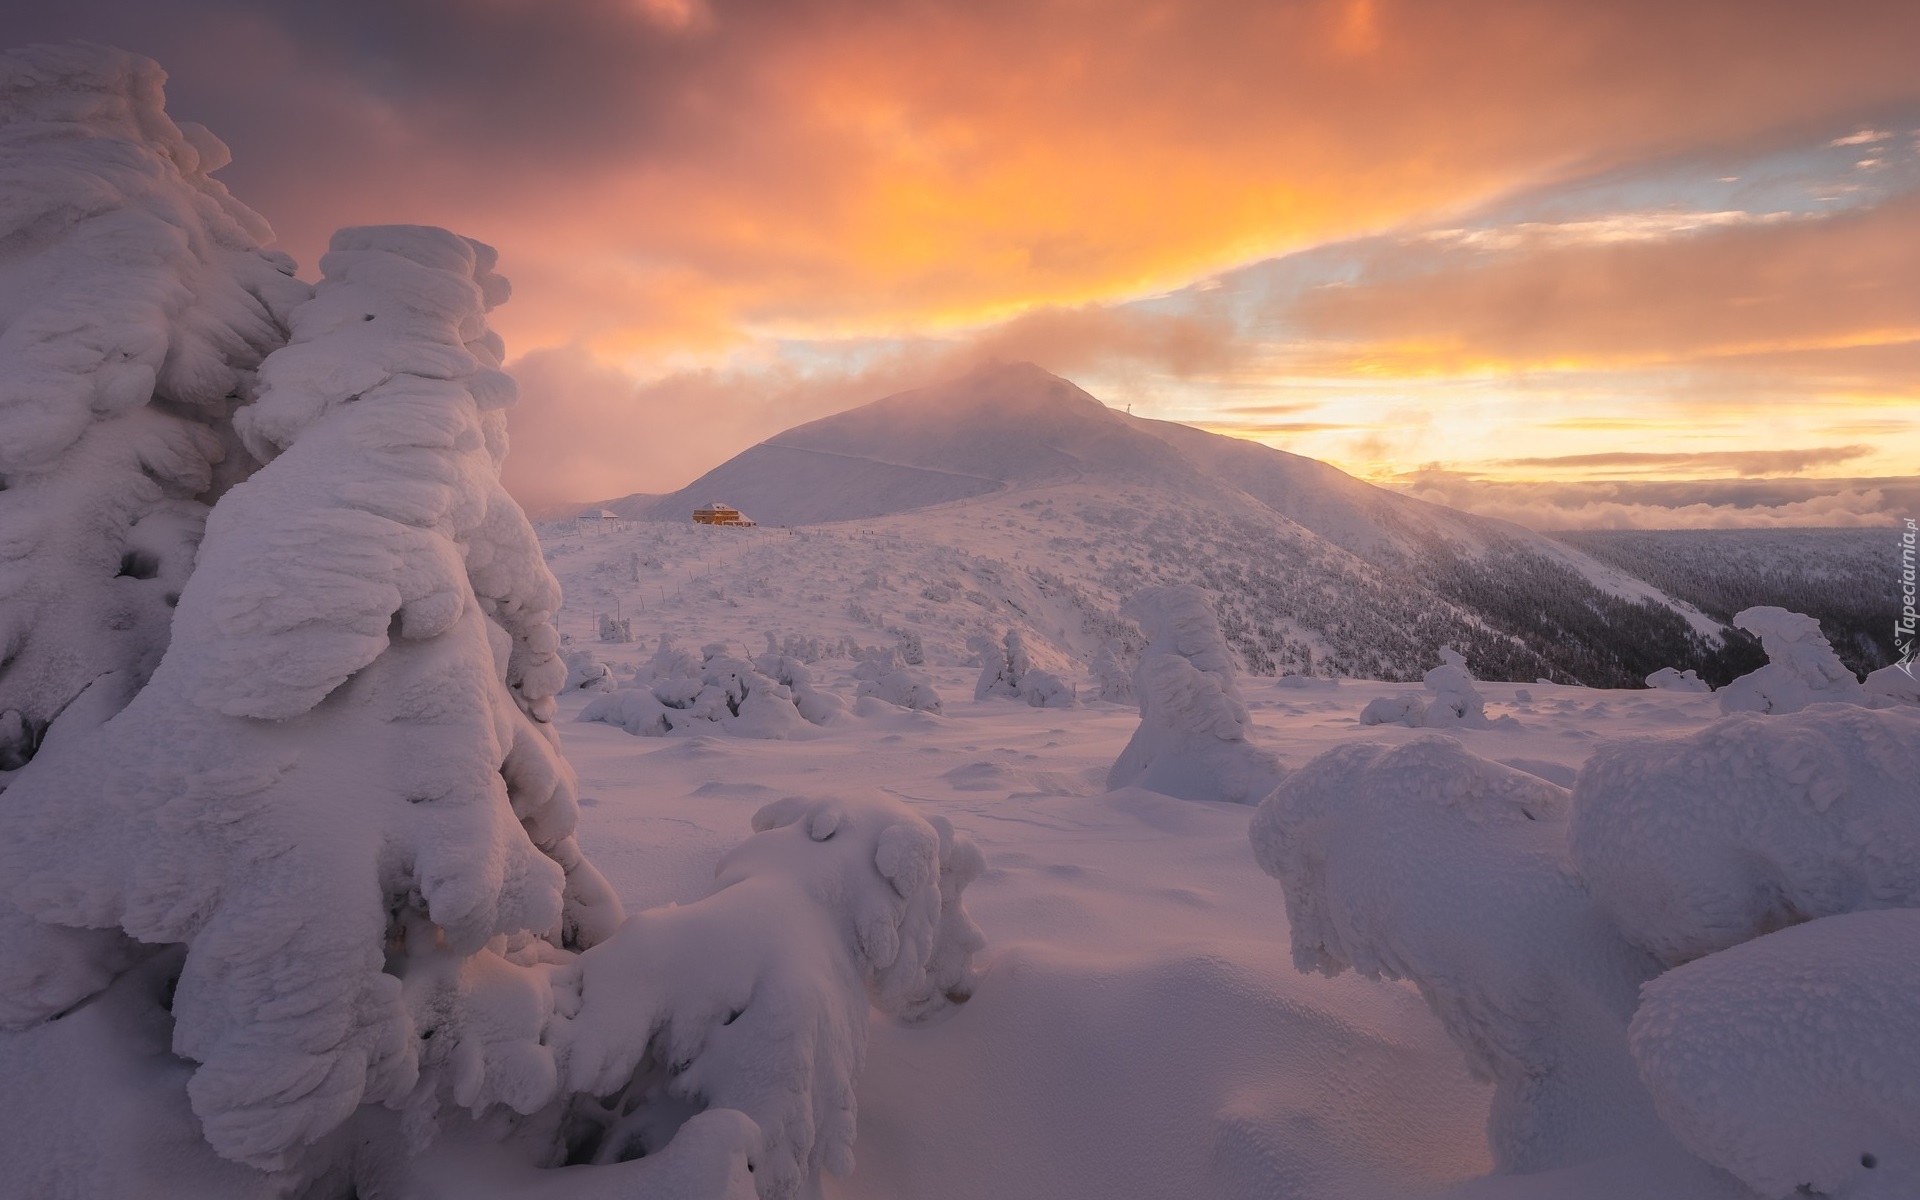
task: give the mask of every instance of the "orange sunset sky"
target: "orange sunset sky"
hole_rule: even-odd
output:
[[[340,0],[327,4],[202,0],[53,0],[3,5],[11,43],[84,37],[151,54],[168,69],[171,111],[210,126],[236,153],[221,178],[271,221],[308,279],[334,226],[395,221],[441,224],[497,245],[516,297],[495,315],[524,386],[508,482],[531,504],[669,490],[778,429],[954,373],[980,357],[1031,358],[1114,403],[1323,458],[1371,479],[1541,525],[1889,522],[1910,492],[1920,435],[1920,3],[1739,0],[1279,0],[1273,2],[696,0]]]

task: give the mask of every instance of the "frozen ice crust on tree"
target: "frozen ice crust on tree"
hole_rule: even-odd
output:
[[[1136,786],[1180,798],[1258,804],[1286,773],[1276,757],[1248,741],[1249,718],[1237,688],[1231,654],[1205,592],[1191,584],[1143,589],[1124,603],[1121,613],[1139,624],[1148,641],[1131,681],[1140,706],[1141,722],[1109,772],[1108,789]]]
[[[161,68],[145,58],[96,45],[38,46],[0,56],[0,487],[0,657],[10,664],[0,680],[0,783],[35,754],[52,720],[94,679],[114,671],[144,682],[166,646],[172,604],[189,574],[208,504],[257,464],[231,438],[231,413],[253,395],[253,369],[286,338],[287,314],[310,294],[284,255],[261,249],[272,231],[209,174],[229,161],[226,147],[199,125],[176,124],[164,113]]]
[[[1774,606],[1757,606],[1736,613],[1732,624],[1758,637],[1769,660],[1765,666],[1733,680],[1720,690],[1722,712],[1792,713],[1818,702],[1861,702],[1864,697],[1860,683],[1836,656],[1815,618]]]
[[[217,503],[175,616],[171,646],[145,689],[85,739],[49,746],[9,792],[0,820],[0,872],[13,905],[37,923],[9,927],[3,952],[9,988],[64,952],[58,927],[117,928],[143,942],[188,947],[172,1010],[175,1052],[200,1064],[187,1089],[208,1141],[222,1156],[270,1170],[287,1169],[364,1103],[404,1104],[414,1092],[424,1045],[449,1013],[409,1006],[404,983],[415,958],[486,958],[592,944],[620,922],[620,905],[574,843],[575,785],[548,720],[566,671],[549,617],[559,594],[525,518],[497,481],[512,390],[484,312],[507,295],[488,248],[435,228],[386,227],[342,230],[324,261],[325,282],[292,316],[293,342],[261,364],[262,396],[236,420],[248,450],[268,463]],[[35,1000],[42,1017],[85,997],[42,988]]]
[[[653,1155],[673,1138],[688,1111],[733,1109],[748,1116],[761,1133],[754,1174],[761,1200],[817,1195],[820,1172],[850,1173],[856,1116],[854,1088],[865,1053],[869,1004],[906,1019],[923,1019],[966,999],[974,988],[972,957],[984,941],[962,905],[962,891],[985,867],[978,850],[942,817],[923,818],[891,796],[855,796],[830,799],[784,798],[754,815],[754,834],[719,862],[714,891],[698,902],[636,913],[610,940],[583,954],[555,980],[562,1019],[550,1038],[566,1062],[566,1087],[579,1095],[569,1113],[566,1141],[576,1158],[608,1164]]]
[[[1332,976],[1350,968],[1365,976],[1413,981],[1477,1075],[1495,1083],[1487,1137],[1497,1171],[1530,1172],[1572,1165],[1664,1137],[1627,1050],[1626,1032],[1642,984],[1658,972],[1654,960],[1619,937],[1569,866],[1566,855],[1567,792],[1549,782],[1471,754],[1452,738],[1427,736],[1398,747],[1359,742],[1330,749],[1294,772],[1259,806],[1250,831],[1256,859],[1283,884],[1295,965]]]
[[[1686,1148],[1735,1176],[1767,1200],[1814,1196],[1886,1200],[1920,1195],[1920,939],[1920,912],[1908,909],[1849,913],[1785,929],[1679,967],[1648,984],[1630,1031],[1631,1047],[1660,1114]]]
[[[1851,705],[1824,705],[1778,718],[1747,714],[1724,718],[1687,737],[1619,739],[1600,746],[1581,770],[1572,793],[1571,855],[1594,894],[1625,935],[1669,965],[1684,963],[1787,925],[1859,909],[1920,906],[1920,714],[1908,709],[1871,710]]]

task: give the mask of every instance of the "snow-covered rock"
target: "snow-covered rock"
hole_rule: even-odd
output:
[[[1133,676],[1133,689],[1140,702],[1141,722],[1108,774],[1109,789],[1137,786],[1180,798],[1258,803],[1286,774],[1276,756],[1248,741],[1249,719],[1235,681],[1231,655],[1204,591],[1192,586],[1146,588],[1126,601],[1122,614],[1138,622],[1149,641]]]
[[[1758,606],[1736,613],[1733,624],[1759,638],[1768,657],[1768,664],[1727,684],[1720,692],[1722,712],[1793,713],[1817,702],[1858,702],[1864,697],[1859,682],[1834,653],[1815,618],[1772,606]]]
[[[166,647],[173,607],[191,570],[209,504],[258,465],[232,438],[231,414],[254,394],[253,372],[267,353],[285,342],[288,314],[311,293],[284,255],[261,249],[273,236],[265,222],[208,175],[228,161],[227,147],[201,126],[172,122],[162,105],[163,72],[150,60],[102,46],[38,46],[0,56],[0,447],[0,659],[0,780],[32,759],[54,718],[92,681],[111,671],[144,682]]]
[[[402,995],[410,952],[475,956],[503,935],[574,947],[591,944],[619,923],[620,904],[574,843],[575,787],[548,720],[566,673],[550,617],[559,595],[524,516],[497,482],[511,387],[484,312],[507,294],[489,249],[436,228],[345,229],[334,238],[320,289],[292,315],[292,342],[261,364],[262,395],[235,418],[242,441],[265,466],[217,502],[177,608],[169,649],[147,685],[117,714],[88,696],[77,710],[91,731],[54,741],[18,777],[0,814],[0,870],[10,903],[34,923],[8,923],[1,991],[69,951],[64,929],[117,929],[144,943],[187,947],[171,1010],[174,1052],[199,1064],[187,1089],[208,1142],[223,1156],[267,1169],[287,1169],[368,1101],[400,1105],[414,1094],[428,1037]],[[37,1006],[47,1017],[85,997],[42,992]]]
[[[1661,1116],[1687,1148],[1737,1177],[1767,1200],[1791,1200],[1808,1196],[1890,1200],[1920,1195],[1920,951],[1920,910],[1893,910],[1834,915],[1761,937],[1677,968],[1648,984],[1630,1031],[1631,1048]]]
[[[1574,862],[1599,901],[1626,936],[1670,965],[1689,961],[1791,924],[1866,908],[1920,906],[1920,714],[1906,709],[1872,710],[1854,705],[1823,705],[1778,718],[1749,714],[1727,717],[1687,737],[1619,739],[1601,745],[1582,768],[1574,788],[1571,848]]]
[[[1451,738],[1430,736],[1397,747],[1355,742],[1327,751],[1294,772],[1259,806],[1250,834],[1259,865],[1283,883],[1295,966],[1333,976],[1350,968],[1368,977],[1413,981],[1476,1072],[1496,1084],[1487,1133],[1494,1164],[1502,1172],[1538,1172],[1628,1150],[1662,1135],[1624,1040],[1641,984],[1658,973],[1654,960],[1619,937],[1567,863],[1565,842],[1568,802],[1566,791],[1526,773],[1477,757]]]
[[[979,852],[941,817],[922,818],[897,799],[876,795],[778,801],[754,815],[755,834],[720,860],[713,892],[699,902],[644,911],[554,979],[561,1018],[548,1037],[565,1063],[565,1087],[580,1096],[568,1116],[577,1140],[593,1143],[593,1161],[616,1162],[660,1151],[690,1112],[734,1108],[752,1120],[763,1137],[753,1160],[761,1200],[817,1195],[821,1169],[842,1175],[852,1171],[856,1110],[854,1088],[865,1056],[869,1001],[888,1014],[922,1019],[969,997],[974,985],[972,957],[984,941],[962,906],[962,890],[985,866]]]
[[[1712,686],[1700,678],[1695,670],[1690,669],[1683,671],[1670,667],[1665,667],[1648,675],[1645,680],[1647,688],[1692,693],[1708,693],[1712,691]]]

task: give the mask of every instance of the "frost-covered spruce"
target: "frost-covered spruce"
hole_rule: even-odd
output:
[[[975,700],[997,697],[1021,699],[1033,707],[1054,708],[1072,708],[1077,706],[1077,689],[1051,672],[1034,667],[1023,636],[1018,629],[1008,629],[1000,646],[985,635],[977,634],[969,638],[968,648],[983,661],[982,672],[976,684]]]
[[[1285,775],[1277,757],[1247,741],[1249,719],[1235,682],[1232,656],[1204,591],[1191,585],[1147,588],[1126,601],[1121,613],[1139,623],[1148,642],[1133,676],[1133,690],[1140,703],[1141,722],[1110,770],[1108,788],[1135,786],[1185,799],[1258,803]]]
[[[507,294],[488,248],[438,229],[387,226],[336,233],[317,294],[292,314],[292,342],[261,365],[262,395],[236,421],[248,450],[268,463],[214,506],[164,659],[134,701],[88,734],[61,729],[10,790],[0,817],[0,871],[10,902],[40,924],[12,927],[0,954],[12,1016],[49,1016],[81,1000],[92,979],[61,961],[62,941],[33,929],[115,927],[147,944],[185,944],[185,963],[172,1001],[173,1051],[199,1064],[187,1088],[208,1142],[223,1156],[271,1170],[286,1168],[367,1102],[407,1102],[425,1065],[460,1066],[459,1012],[417,1001],[410,962],[455,963],[588,945],[616,927],[621,906],[574,844],[575,788],[549,722],[566,671],[549,618],[559,594],[524,516],[499,485],[505,407],[515,395],[484,313]],[[517,1061],[508,1097],[539,1099],[543,1051],[536,1045]],[[92,701],[99,683],[75,706],[94,721],[111,708]]]
[[[1767,1200],[1815,1196],[1894,1200],[1920,1195],[1920,951],[1920,910],[1891,910],[1837,915],[1773,933],[1674,969],[1648,984],[1630,1031],[1631,1048],[1661,1116],[1687,1149],[1731,1173]]]
[[[1764,667],[1734,680],[1720,690],[1722,712],[1792,713],[1818,702],[1861,702],[1864,698],[1860,683],[1836,656],[1815,618],[1770,605],[1741,610],[1732,620],[1736,626],[1760,638],[1769,661]]]
[[[265,354],[286,341],[286,315],[309,294],[285,256],[259,248],[273,236],[265,223],[209,175],[230,159],[226,147],[203,127],[170,121],[163,108],[163,71],[148,59],[103,47],[68,44],[0,54],[0,661],[0,782],[34,755],[52,719],[89,683],[108,672],[124,672],[127,694],[152,671],[166,645],[172,605],[191,570],[208,503],[258,464],[233,441],[232,410],[253,394],[252,372]]]
[[[1876,711],[1852,705],[1822,705],[1781,717],[1746,714],[1725,718],[1685,738],[1621,738],[1599,746],[1581,770],[1573,790],[1571,856],[1599,901],[1628,938],[1670,964],[1683,963],[1798,922],[1860,909],[1920,906],[1920,713],[1905,707]]]
[[[1430,735],[1397,747],[1355,742],[1327,751],[1294,772],[1259,806],[1250,832],[1256,859],[1283,884],[1295,965],[1332,976],[1350,968],[1365,976],[1413,981],[1477,1075],[1495,1083],[1487,1137],[1497,1171],[1530,1172],[1568,1166],[1665,1138],[1629,1055],[1625,1034],[1643,984],[1659,966],[1615,931],[1566,861],[1567,792],[1543,779],[1473,755],[1452,738]]]

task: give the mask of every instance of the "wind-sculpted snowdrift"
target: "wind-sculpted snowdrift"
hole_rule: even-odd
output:
[[[1180,798],[1258,803],[1285,774],[1276,756],[1248,742],[1249,718],[1234,678],[1232,656],[1205,594],[1201,589],[1185,585],[1144,589],[1128,600],[1121,613],[1139,623],[1148,640],[1131,682],[1140,704],[1141,722],[1108,774],[1109,789],[1137,786]]]

